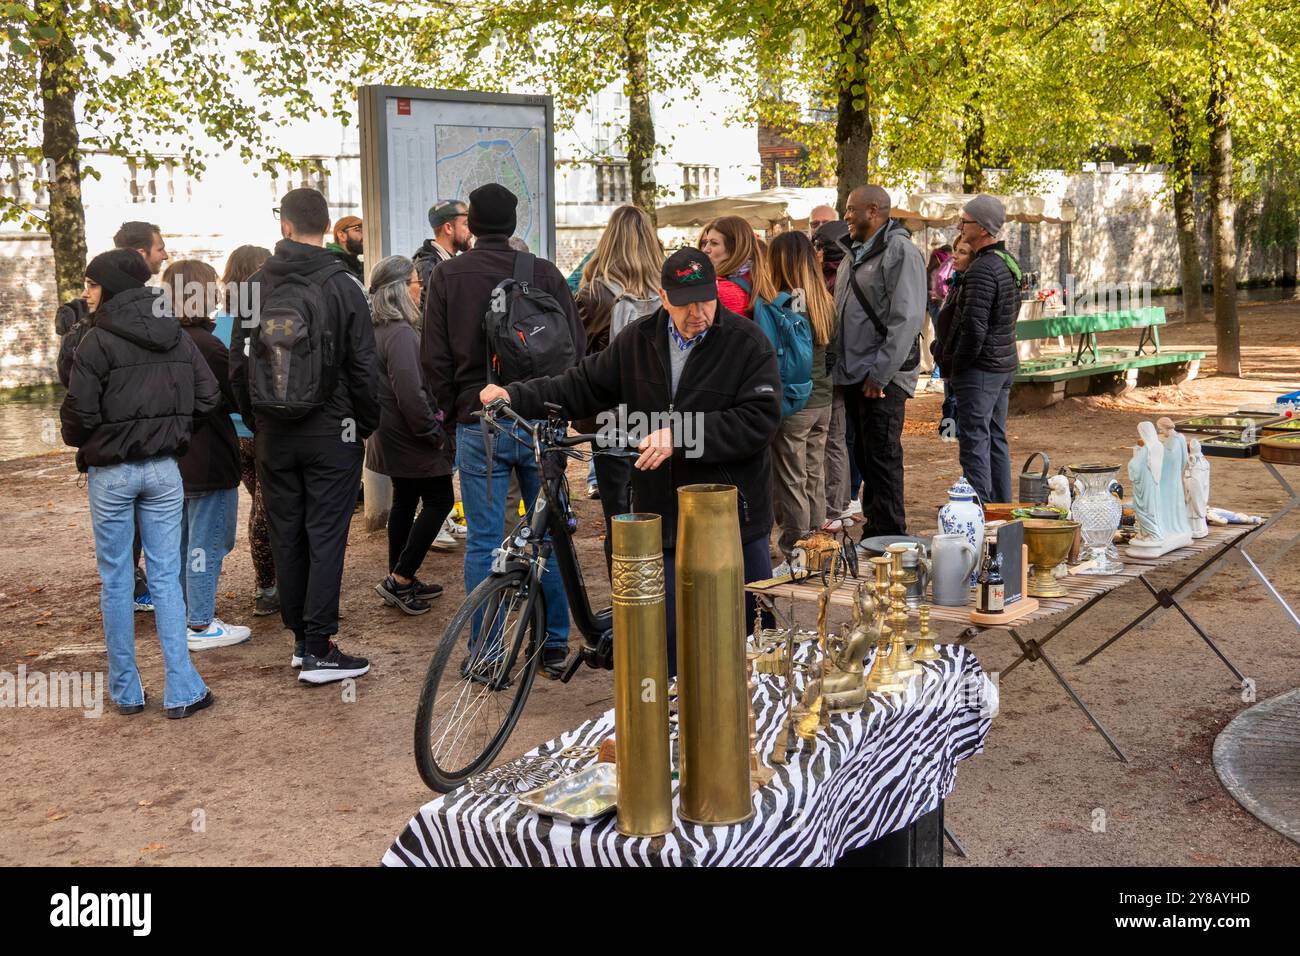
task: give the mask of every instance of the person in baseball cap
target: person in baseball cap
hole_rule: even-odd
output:
[[[464,202],[454,199],[437,201],[428,211],[428,220],[433,231],[433,237],[425,240],[411,257],[421,284],[419,308],[422,316],[424,311],[426,292],[432,272],[437,266],[470,249],[473,241],[467,225],[468,209]]]
[[[735,487],[739,543],[746,582],[771,578],[772,564],[768,541],[773,523],[773,471],[769,448],[781,424],[781,381],[774,349],[759,324],[720,305],[715,267],[702,251],[688,246],[672,254],[662,266],[659,294],[662,308],[636,319],[614,334],[608,346],[559,375],[484,387],[477,396],[485,408],[502,401],[528,419],[545,418],[549,402],[576,420],[599,415],[599,445],[636,448],[630,476],[632,502],[636,510],[660,515],[666,581],[674,581],[679,488],[693,484],[723,484]],[[667,592],[668,673],[676,673],[674,590],[670,583]],[[755,618],[751,600],[746,621]]]
[[[711,260],[701,251],[692,247],[685,247],[666,259],[661,271],[662,296],[673,306],[687,306],[691,304],[717,300],[717,289],[716,274]]]
[[[341,218],[333,225],[333,240],[324,247],[336,256],[358,280],[362,280],[364,270],[361,257],[363,253],[363,222],[361,218],[349,215]]]

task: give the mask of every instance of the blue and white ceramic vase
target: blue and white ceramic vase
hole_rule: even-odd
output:
[[[963,476],[948,490],[949,502],[939,509],[938,521],[941,533],[955,533],[964,535],[974,548],[977,555],[982,554],[984,525],[985,525],[983,508],[972,487]],[[970,587],[975,586],[979,571],[979,559],[970,577]]]

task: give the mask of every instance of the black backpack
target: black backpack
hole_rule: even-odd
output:
[[[530,253],[520,252],[516,255],[513,276],[494,287],[484,319],[484,327],[489,381],[503,384],[559,374],[576,364],[578,356],[567,314],[551,295],[533,286],[533,274],[536,257]]]
[[[323,294],[323,284],[329,277],[345,268],[337,259],[314,272],[306,274],[291,274],[280,279],[261,303],[257,322],[249,333],[248,370],[250,397],[255,414],[290,420],[302,418],[325,405],[337,382],[335,331]]]

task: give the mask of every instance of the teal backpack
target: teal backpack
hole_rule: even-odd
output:
[[[813,337],[811,327],[806,317],[790,307],[791,295],[782,291],[770,304],[760,297],[754,301],[753,318],[775,348],[782,387],[781,400],[781,412],[783,419],[798,412],[805,407],[812,390]],[[744,277],[734,276],[730,279],[749,293],[749,283]]]

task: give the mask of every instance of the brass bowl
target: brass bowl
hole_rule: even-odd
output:
[[[1080,525],[1077,521],[1044,519],[1024,519],[1023,524],[1031,571],[1028,586],[1029,596],[1047,598],[1064,596],[1066,592],[1052,572],[1068,555]]]

